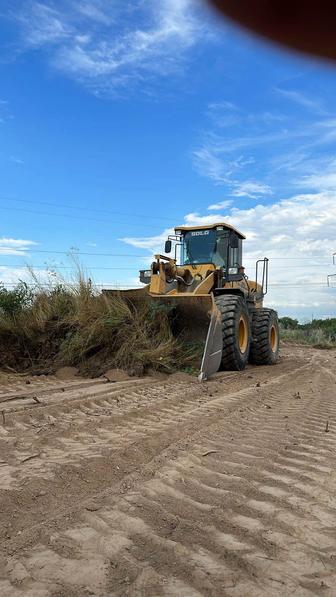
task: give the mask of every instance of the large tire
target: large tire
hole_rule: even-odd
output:
[[[250,351],[250,362],[257,365],[273,365],[278,361],[279,353],[279,326],[277,313],[271,309],[262,308],[254,310],[252,317],[252,339]]]
[[[221,367],[222,370],[243,370],[247,364],[250,350],[251,334],[249,316],[248,310],[244,299],[236,295],[230,294],[220,296],[215,299],[216,304],[222,316],[222,326],[223,348]]]

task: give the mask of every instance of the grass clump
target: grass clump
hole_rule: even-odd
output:
[[[58,367],[67,365],[79,367],[81,371],[92,375],[101,373],[108,367],[120,367],[134,374],[141,374],[150,369],[170,372],[187,367],[192,367],[197,355],[193,347],[185,345],[181,338],[174,338],[171,329],[171,308],[153,302],[144,295],[136,300],[127,300],[120,295],[110,296],[95,291],[90,280],[85,278],[80,271],[76,281],[70,284],[63,281],[46,288],[36,281],[33,291],[21,282],[13,291],[0,287],[0,367],[9,366],[16,370],[35,369],[52,370]]]

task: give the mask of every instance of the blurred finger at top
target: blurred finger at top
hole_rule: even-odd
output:
[[[336,59],[336,1],[326,0],[314,1],[310,0],[208,0],[222,13],[245,27],[276,42],[300,51],[331,59]]]

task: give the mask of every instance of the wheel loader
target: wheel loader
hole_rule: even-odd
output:
[[[243,370],[249,361],[257,365],[271,365],[277,363],[279,352],[279,330],[277,314],[274,310],[263,307],[263,300],[267,291],[268,277],[268,258],[256,261],[256,273],[254,281],[249,280],[242,264],[242,245],[245,238],[239,231],[227,223],[221,222],[215,224],[200,226],[182,226],[175,228],[174,234],[169,236],[165,244],[165,255],[157,254],[150,270],[140,270],[140,280],[146,287],[137,291],[123,291],[132,301],[137,293],[147,293],[153,300],[168,304],[175,312],[174,324],[176,332],[188,339],[201,342],[203,350],[199,379],[204,381],[219,370]],[[168,257],[174,249],[174,257]]]

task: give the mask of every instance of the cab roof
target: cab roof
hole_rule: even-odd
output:
[[[221,226],[225,229],[231,230],[235,232],[238,236],[238,237],[242,239],[246,239],[246,238],[242,233],[232,226],[231,225],[224,222],[216,222],[218,223],[209,224],[201,226],[176,226],[175,228],[175,232],[178,231],[191,231],[202,230],[215,229],[220,226]]]

